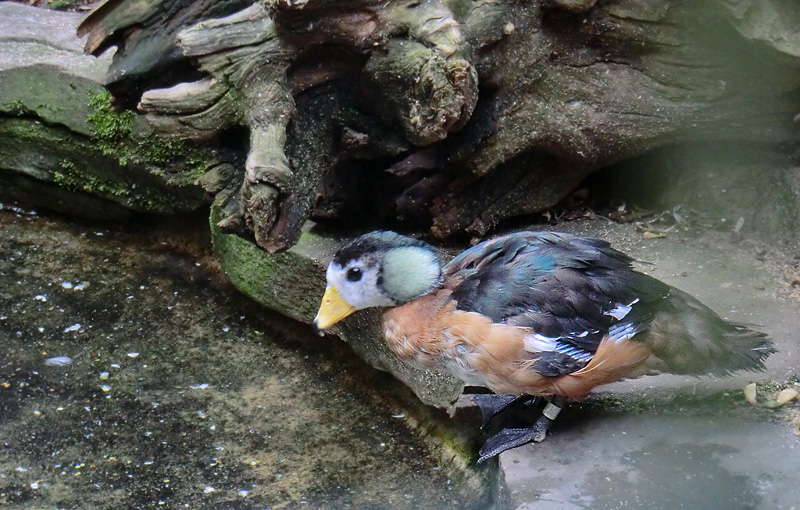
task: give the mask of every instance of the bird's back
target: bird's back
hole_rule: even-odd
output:
[[[685,374],[726,374],[732,371],[763,369],[763,361],[772,351],[771,343],[765,334],[725,321],[693,297],[632,268],[633,260],[604,241],[567,234],[522,232],[493,239],[470,248],[451,261],[444,269],[448,302],[455,303],[451,314],[467,313],[474,321],[479,316],[493,325],[504,328],[510,341],[520,343],[519,358],[513,362],[533,373],[532,377],[546,380],[597,372],[598,356],[602,355],[608,378],[619,378],[657,371]],[[458,348],[466,360],[481,358],[478,363],[484,366],[493,360],[486,348],[479,348],[481,338],[465,340]],[[609,370],[614,363],[627,364],[620,370]],[[456,345],[462,341],[457,338],[450,338]],[[601,377],[594,382],[608,382]],[[505,370],[499,366],[494,372]]]

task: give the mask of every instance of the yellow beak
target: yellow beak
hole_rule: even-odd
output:
[[[329,286],[326,290],[319,309],[314,321],[314,325],[320,330],[328,328],[346,317],[356,311],[354,307],[348,304],[340,295],[335,286]]]

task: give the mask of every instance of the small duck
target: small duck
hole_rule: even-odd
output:
[[[633,259],[601,240],[556,232],[518,232],[482,242],[444,264],[436,249],[428,243],[389,231],[376,231],[357,238],[341,247],[327,268],[327,287],[314,323],[319,330],[326,329],[359,309],[384,306],[383,331],[389,347],[402,361],[451,374],[470,386],[487,387],[498,399],[476,398],[486,424],[502,411],[515,405],[527,405],[532,397],[550,398],[534,425],[519,428],[505,427],[487,439],[480,453],[480,463],[507,449],[543,439],[549,426],[568,399],[581,402],[594,387],[623,379],[658,373],[725,375],[738,370],[763,370],[765,358],[774,351],[767,335],[724,320],[692,296],[632,268]]]

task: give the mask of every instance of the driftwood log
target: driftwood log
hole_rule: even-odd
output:
[[[333,218],[364,225],[404,222],[442,237],[463,231],[481,235],[505,218],[544,210],[568,194],[592,171],[661,146],[698,139],[783,143],[797,140],[794,118],[800,107],[800,3],[793,0],[287,0],[190,0],[142,2],[107,0],[83,21],[79,33],[88,35],[86,51],[95,54],[119,46],[106,82],[120,107],[137,107],[164,136],[239,144],[248,155],[243,168],[210,174],[201,180],[223,211],[221,228],[254,237],[258,245],[272,253],[295,244],[306,218]]]

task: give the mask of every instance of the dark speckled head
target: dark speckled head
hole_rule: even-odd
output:
[[[394,248],[409,247],[413,247],[426,248],[433,252],[437,251],[431,245],[423,241],[404,236],[392,231],[375,231],[359,237],[342,246],[336,253],[333,259],[335,263],[342,267],[346,266],[348,262],[362,258],[365,254],[382,251],[384,252]]]
[[[375,231],[359,237],[340,248],[329,265],[326,275],[328,289],[334,289],[347,304],[356,309],[377,306],[392,306],[402,304],[431,291],[441,283],[441,262],[435,249],[427,243],[389,231]]]

